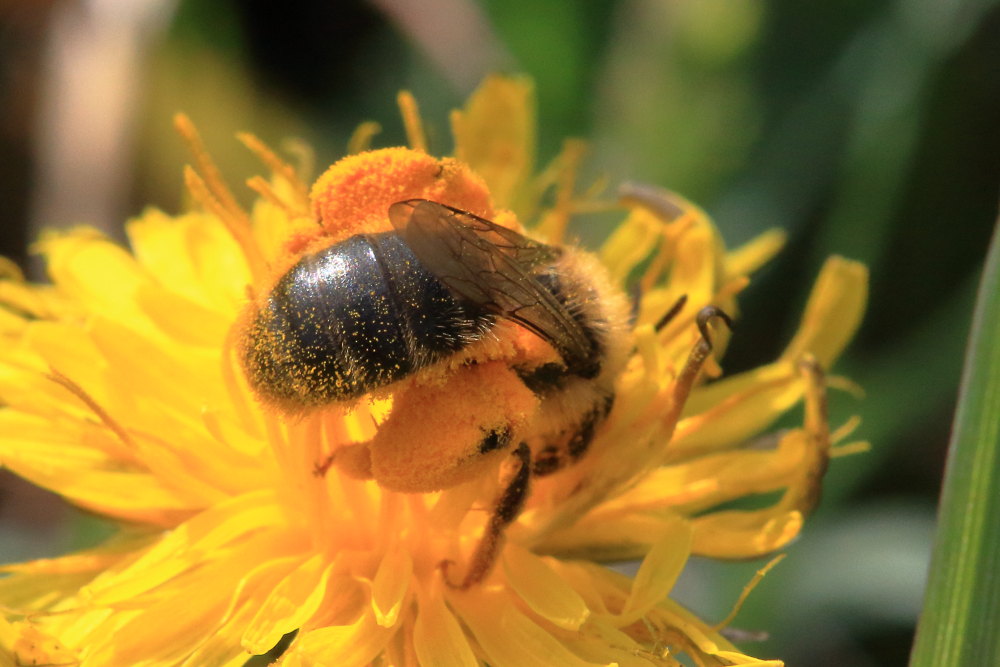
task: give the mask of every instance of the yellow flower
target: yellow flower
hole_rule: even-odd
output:
[[[6,565],[0,584],[0,664],[237,665],[295,633],[280,659],[286,665],[678,665],[682,653],[700,665],[782,664],[750,658],[667,595],[690,554],[741,560],[773,553],[793,539],[817,501],[823,471],[851,424],[831,435],[826,421],[824,373],[853,335],[865,304],[866,270],[839,257],[825,264],[796,335],[777,362],[721,380],[708,335],[719,352],[729,334],[697,314],[710,304],[732,314],[748,276],[781,246],[776,231],[729,252],[703,212],[674,194],[636,185],[622,192],[626,217],[598,254],[616,291],[637,282],[643,293],[614,384],[614,406],[579,462],[533,481],[514,523],[498,532],[477,576],[450,578],[470,565],[513,465],[504,450],[454,479],[433,470],[462,426],[446,424],[430,435],[393,430],[393,410],[442,410],[453,416],[476,413],[470,397],[490,394],[491,375],[457,393],[446,378],[396,397],[385,391],[348,409],[337,403],[288,417],[288,406],[254,397],[240,363],[254,307],[301,253],[352,234],[386,228],[386,205],[415,197],[439,201],[504,224],[558,245],[571,215],[594,201],[574,194],[573,177],[580,146],[571,142],[553,164],[534,177],[532,87],[521,79],[494,77],[485,82],[463,110],[454,112],[455,158],[427,156],[413,99],[400,96],[412,148],[362,152],[336,163],[314,186],[252,137],[242,137],[273,173],[249,182],[258,195],[249,213],[237,205],[183,117],[178,126],[195,148],[196,166],[185,173],[197,209],[175,217],[152,209],[128,224],[129,251],[87,229],[46,236],[38,246],[48,260],[52,286],[29,285],[9,270],[0,285],[0,463],[19,475],[121,525],[118,534],[97,548],[52,559]],[[804,425],[744,446],[804,397]],[[740,497],[781,491],[773,506],[754,510],[714,509]],[[442,487],[405,493],[385,476],[424,464],[412,485]],[[617,574],[601,562],[641,558],[635,578]],[[381,431],[379,448],[410,457],[378,467],[373,439]],[[351,143],[357,153],[368,146],[372,127],[363,125]],[[447,421],[425,411],[430,423]]]

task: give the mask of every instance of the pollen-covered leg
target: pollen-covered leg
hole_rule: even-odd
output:
[[[528,445],[522,442],[513,453],[517,463],[517,468],[511,476],[497,502],[476,549],[471,558],[467,571],[460,583],[453,583],[448,576],[453,561],[448,560],[441,563],[446,583],[455,588],[466,589],[480,582],[490,571],[502,544],[503,532],[519,515],[529,491],[531,471],[531,454]]]
[[[394,393],[391,413],[367,444],[370,455],[371,475],[379,485],[395,491],[425,493],[455,486],[492,470],[537,408],[539,400],[506,364],[498,361],[460,367],[437,378],[415,378]]]

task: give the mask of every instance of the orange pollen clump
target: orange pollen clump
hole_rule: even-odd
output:
[[[332,237],[335,242],[356,234],[391,230],[387,214],[388,207],[396,202],[414,198],[427,199],[465,210],[490,219],[494,213],[486,183],[465,164],[452,158],[437,159],[420,151],[399,147],[370,151],[346,157],[332,165],[315,183],[311,192],[313,210],[326,236]]]

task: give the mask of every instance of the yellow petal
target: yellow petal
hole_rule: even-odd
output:
[[[245,604],[239,608],[214,632],[203,640],[198,646],[182,663],[183,667],[201,667],[205,665],[235,666],[241,666],[245,664],[249,656],[247,652],[240,643],[241,634],[258,610],[257,605]]]
[[[95,664],[175,664],[208,642],[215,641],[222,635],[230,646],[239,648],[240,633],[246,626],[224,628],[224,621],[231,619],[233,608],[240,608],[229,602],[248,590],[266,586],[269,591],[288,567],[287,544],[282,535],[262,532],[209,559],[173,578],[165,588],[134,597],[122,604],[102,622],[94,623],[87,633],[79,636],[80,645],[92,647]],[[114,572],[107,572],[102,578],[114,577]],[[252,610],[257,611],[260,605],[255,603]]]
[[[285,523],[285,516],[274,503],[271,492],[256,492],[224,501],[192,518],[165,535],[139,558],[108,581],[97,582],[83,591],[96,603],[107,604],[128,599],[160,584],[204,559],[206,555],[253,531],[268,528],[275,529],[272,539],[276,539],[283,534],[278,529]]]
[[[363,615],[371,611],[371,586],[368,581],[345,573],[330,574],[327,584],[327,595],[316,615],[309,622],[309,627],[342,626],[353,624]]]
[[[48,434],[46,439],[24,437],[22,432],[0,440],[0,463],[12,471],[39,486],[53,490],[76,504],[111,517],[152,523],[158,525],[174,523],[201,506],[164,485],[164,481],[147,472],[122,469],[121,461],[111,458],[96,448],[81,446],[64,434]],[[0,426],[10,423],[5,414],[0,414]]]
[[[39,370],[43,372],[54,369],[83,386],[100,388],[103,384],[104,367],[99,350],[86,335],[82,334],[78,325],[44,321],[31,322],[25,333],[23,345],[41,358],[43,366]],[[18,385],[22,386],[28,381],[23,372],[10,377],[13,386],[3,388],[4,394],[10,396],[15,406],[25,403],[30,398],[18,396]],[[43,390],[55,395],[64,404],[69,397],[65,389],[46,379],[42,384]],[[102,403],[105,397],[101,393],[92,396]]]
[[[802,513],[797,510],[786,511],[779,507],[755,511],[742,511],[738,510],[715,512],[693,519],[694,536],[692,552],[701,556],[726,559],[740,559],[760,557],[782,548],[798,535],[803,523]]]
[[[688,521],[676,516],[668,523],[664,534],[643,559],[632,583],[631,591],[618,621],[624,625],[635,621],[666,597],[672,589],[691,552],[692,540],[692,529]]]
[[[677,239],[667,284],[669,289],[653,291],[643,299],[642,310],[644,314],[651,311],[658,314],[649,321],[654,321],[671,307],[678,294],[686,295],[689,308],[696,309],[713,301],[721,280],[720,251],[720,242],[716,232],[707,219],[699,217],[698,223],[687,226]],[[692,210],[692,214],[704,215],[700,212]]]
[[[71,598],[85,585],[91,581],[98,573],[92,572],[40,574],[16,572],[0,578],[0,598],[3,602],[3,607],[25,611],[46,609],[55,600]],[[11,571],[5,567],[4,572]]]
[[[0,304],[19,314],[23,314],[31,318],[46,318],[56,314],[48,307],[56,296],[51,288],[3,279],[0,279]],[[0,262],[6,259],[0,257]]]
[[[142,549],[154,540],[156,536],[143,534],[130,534],[124,531],[97,547],[55,558],[46,558],[23,562],[0,565],[0,572],[49,577],[60,575],[89,575],[111,567],[135,551]],[[0,589],[10,582],[10,578],[0,579]],[[0,596],[8,604],[13,604],[7,596]]]
[[[630,273],[653,252],[664,231],[664,224],[661,219],[645,208],[633,207],[623,222],[617,226],[600,250],[601,263],[606,267],[613,282],[617,284],[624,284]]]
[[[570,631],[577,631],[586,620],[590,612],[583,600],[544,560],[528,551],[510,543],[504,550],[504,570],[510,585],[532,611],[556,625]]]
[[[129,222],[126,229],[137,259],[163,286],[203,306],[216,309],[220,312],[233,312],[245,298],[244,286],[249,282],[249,274],[244,257],[239,247],[217,218],[200,212],[171,217],[155,209],[149,209],[139,218]]]
[[[69,665],[78,664],[79,657],[65,646],[57,639],[30,622],[10,623],[0,615],[0,667],[20,667],[26,665]]]
[[[595,667],[600,664],[587,661],[572,653],[563,643],[516,608],[505,594],[487,593],[484,589],[468,595],[457,594],[449,597],[484,652],[486,661],[494,667],[550,667],[555,664],[564,667]]]
[[[667,461],[675,461],[727,447],[746,440],[761,432],[803,397],[803,384],[794,364],[790,362],[777,362],[700,387],[693,391],[685,409],[686,417],[679,422],[674,437],[667,450]]]
[[[261,479],[261,466],[235,450],[219,450],[217,456],[201,459],[215,449],[214,441],[183,426],[173,425],[170,441],[133,431],[130,435],[116,423],[111,427],[93,423],[98,417],[86,411],[74,419],[58,413],[47,419],[9,410],[0,412],[0,429],[9,436],[0,442],[0,461],[23,476],[46,488],[52,488],[75,503],[119,517],[137,520],[149,514],[177,517],[226,497],[228,492],[239,494]],[[199,456],[172,448],[176,441],[200,451]],[[63,394],[62,400],[78,401],[63,388],[44,380]]]
[[[868,282],[868,271],[864,264],[834,256],[826,261],[809,297],[804,314],[797,333],[782,355],[785,360],[796,361],[808,353],[814,355],[823,368],[829,368],[842,351],[857,330],[867,302]]]
[[[777,448],[770,450],[740,450],[702,456],[687,463],[661,467],[651,473],[619,497],[609,501],[595,510],[595,514],[631,512],[670,507],[687,515],[744,496],[766,493],[787,487],[798,478],[803,459],[804,440],[800,438],[782,438]]]
[[[377,623],[384,627],[392,627],[396,622],[403,605],[404,599],[409,589],[413,568],[412,560],[409,551],[397,545],[388,551],[382,559],[372,582],[372,607]]]
[[[4,347],[8,349],[19,342],[26,328],[29,326],[30,320],[23,316],[10,311],[0,306],[0,342]]]
[[[211,348],[219,350],[231,324],[230,320],[217,310],[211,309],[175,292],[149,285],[138,288],[136,299],[141,309],[162,332],[182,344]]]
[[[330,565],[325,554],[317,554],[287,575],[273,590],[245,631],[241,643],[252,653],[261,654],[273,647],[283,635],[298,628],[315,613],[327,592],[327,581],[330,575]]]
[[[191,652],[203,639],[215,633],[240,573],[247,566],[246,553],[242,559],[227,560],[208,567],[186,581],[173,581],[170,594],[146,606],[125,624],[119,626],[115,619],[107,626],[96,628],[89,642],[90,653],[88,657],[94,664],[127,665],[175,663]]]
[[[609,624],[595,620],[587,624],[586,631],[579,634],[570,641],[573,651],[582,657],[593,662],[611,663],[621,667],[681,667],[681,664],[670,657],[648,651],[625,632]]]
[[[413,632],[414,649],[421,667],[476,667],[479,663],[472,650],[462,628],[440,595],[420,595],[419,606]]]
[[[369,610],[355,622],[349,625],[325,627],[300,633],[294,642],[286,658],[281,661],[281,665],[323,666],[328,665],[342,667],[358,667],[369,664],[383,649],[392,637],[396,629],[389,629],[379,626],[375,620],[374,613]]]
[[[494,75],[486,79],[469,99],[464,110],[453,114],[452,125],[456,145],[455,156],[465,162],[486,181],[495,203],[501,208],[516,208],[518,190],[533,169],[535,145],[535,117],[534,86],[529,78]]]
[[[123,406],[152,402],[161,404],[161,408],[192,416],[198,415],[202,406],[223,403],[225,399],[222,394],[223,387],[214,365],[205,365],[205,359],[189,354],[181,354],[187,351],[176,346],[167,346],[161,341],[141,335],[109,319],[96,318],[92,324],[91,336],[105,360],[110,377],[109,384],[119,391],[118,399]],[[115,406],[108,405],[109,412]]]
[[[782,249],[787,239],[787,235],[784,230],[772,229],[761,234],[742,246],[728,253],[724,263],[726,275],[728,279],[751,274],[767,262]]]
[[[7,620],[3,615],[0,615],[0,667],[16,667],[14,651],[14,646],[19,637],[18,628]]]
[[[623,515],[618,513],[611,522],[606,515],[590,514],[568,527],[553,533],[535,546],[540,550],[562,556],[585,558],[598,561],[635,559],[643,557],[658,540],[659,536],[669,532],[674,526],[675,514],[656,515],[651,513],[642,514],[638,513]]]
[[[83,304],[92,312],[100,313],[110,318],[128,321],[141,327],[145,322],[135,306],[133,297],[139,286],[148,281],[148,277],[128,252],[104,238],[93,229],[80,228],[67,232],[47,234],[37,245],[47,257],[49,275],[59,289]]]
[[[656,610],[656,614],[661,622],[665,622],[668,627],[676,628],[685,641],[687,649],[693,648],[708,656],[715,656],[721,651],[731,651],[735,653],[735,647],[719,633],[711,628],[701,619],[678,603],[671,599],[665,599]]]

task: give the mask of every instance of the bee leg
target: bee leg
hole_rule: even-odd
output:
[[[731,318],[722,310],[715,306],[706,306],[699,311],[696,317],[696,324],[699,331],[700,337],[691,350],[687,360],[674,380],[673,385],[671,407],[664,416],[665,423],[676,423],[695,385],[703,367],[714,347],[709,325],[712,320],[718,318],[731,330],[733,325]]]
[[[677,380],[677,387],[689,392],[705,361],[714,349],[714,345],[708,324],[715,318],[721,319],[731,331],[733,326],[733,320],[721,309],[712,305],[701,308],[696,317],[696,324],[701,337],[689,354],[688,359]]]
[[[468,570],[460,583],[454,584],[447,575],[454,561],[446,560],[440,564],[446,581],[450,587],[464,590],[480,582],[489,572],[495,562],[498,553],[502,545],[503,533],[507,526],[515,520],[520,513],[529,490],[531,471],[531,460],[530,449],[526,443],[522,442],[513,453],[517,460],[518,466],[498,500],[477,547],[471,558]]]
[[[336,465],[341,472],[352,478],[364,480],[372,479],[371,460],[370,450],[367,443],[356,443],[339,447],[335,452],[328,455],[313,465],[313,475],[317,477],[325,477],[330,468]]]
[[[607,397],[601,402],[595,405],[586,414],[575,431],[565,440],[557,444],[551,443],[544,446],[535,457],[532,463],[532,474],[539,476],[548,475],[574,463],[585,454],[593,440],[597,428],[604,420],[610,412],[614,399],[613,395]]]
[[[329,454],[321,461],[314,464],[313,471],[313,475],[317,477],[325,477],[329,469],[334,463],[336,456],[333,454]]]
[[[644,295],[644,290],[641,284],[637,283],[630,288],[628,296],[629,296],[630,307],[629,312],[629,320],[630,324],[634,324],[638,319],[642,299]]]

